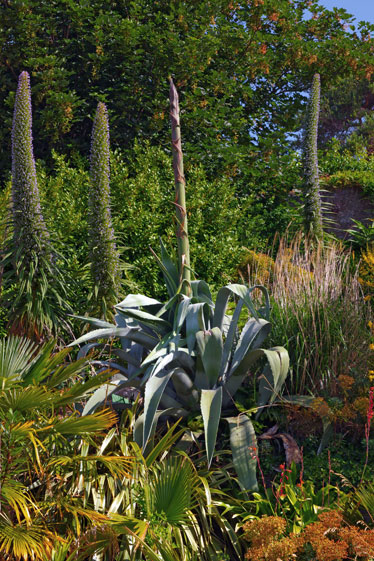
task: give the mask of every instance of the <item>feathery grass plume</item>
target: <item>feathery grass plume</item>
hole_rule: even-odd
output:
[[[109,183],[110,173],[109,128],[107,109],[104,103],[99,102],[93,124],[90,160],[90,168],[91,186],[89,200],[89,212],[91,235],[91,266],[93,285],[93,290],[91,296],[95,313],[99,312],[105,317],[110,313],[110,309],[117,301],[117,296],[120,286],[120,269],[119,256],[116,247],[114,232],[112,226],[110,208],[110,187]]]
[[[66,286],[70,283],[62,275],[57,264],[57,256],[52,247],[50,236],[42,215],[32,142],[32,120],[30,78],[26,71],[20,73],[15,101],[12,134],[12,155],[11,216],[8,233],[4,245],[4,255],[1,264],[4,269],[3,282],[2,303],[8,310],[9,332],[40,340],[46,335],[57,334],[59,327],[69,328],[65,316],[66,312],[70,311],[66,299]]]
[[[320,106],[320,78],[319,74],[314,74],[308,107],[307,118],[304,141],[304,195],[305,199],[304,208],[304,223],[305,233],[310,236],[316,238],[322,238],[323,232],[321,201],[319,186],[319,177],[317,147],[318,133],[318,126]]]
[[[260,253],[253,263],[248,280],[251,286],[263,281],[271,296],[271,315],[272,329],[270,337],[270,345],[282,340],[289,353],[291,369],[286,384],[291,395],[303,395],[307,394],[336,396],[339,391],[338,380],[342,373],[352,375],[363,387],[367,381],[367,373],[371,370],[373,363],[373,352],[370,348],[371,334],[367,327],[372,315],[371,303],[364,300],[359,280],[359,273],[352,259],[352,253],[346,251],[342,243],[322,240],[306,240],[300,232],[296,237],[291,239],[283,238],[279,240],[276,256],[274,260],[269,255],[266,261]],[[268,266],[268,274],[263,273]]]
[[[176,199],[175,198],[177,226],[176,232],[178,243],[178,252],[180,280],[190,282],[190,258],[188,234],[186,204],[185,183],[183,161],[183,155],[181,145],[180,120],[179,100],[177,91],[172,79],[170,77],[170,111],[172,135],[172,144],[173,168],[175,181]]]

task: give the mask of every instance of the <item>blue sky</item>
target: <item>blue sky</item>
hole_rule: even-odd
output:
[[[356,20],[355,25],[360,21],[367,21],[374,24],[374,0],[320,0],[320,4],[324,6],[329,9],[331,9],[334,7],[340,8],[344,8],[347,12],[355,16]]]

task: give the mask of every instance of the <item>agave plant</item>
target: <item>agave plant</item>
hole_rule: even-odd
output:
[[[243,489],[257,488],[256,471],[256,459],[250,453],[257,444],[252,424],[247,414],[239,415],[235,405],[235,394],[247,376],[254,376],[253,365],[262,357],[267,358],[267,365],[260,376],[258,408],[262,408],[273,401],[280,391],[288,372],[288,353],[279,346],[269,349],[260,348],[270,331],[268,292],[261,285],[250,288],[236,284],[223,287],[214,302],[208,286],[204,281],[191,281],[186,208],[186,199],[180,131],[178,94],[171,79],[170,84],[170,108],[172,131],[173,164],[176,192],[176,212],[178,251],[178,259],[175,263],[161,242],[161,257],[158,261],[163,273],[169,298],[166,303],[138,294],[130,294],[116,306],[115,324],[90,318],[81,318],[97,328],[71,344],[87,343],[80,352],[81,357],[98,345],[92,341],[119,337],[122,349],[113,348],[110,360],[96,361],[96,365],[103,369],[113,368],[117,372],[110,383],[96,392],[86,404],[83,414],[90,413],[105,402],[110,394],[121,388],[134,386],[144,391],[144,414],[139,418],[135,438],[145,451],[155,429],[157,421],[162,415],[174,415],[179,418],[202,411],[208,466],[212,462],[221,416],[229,422],[230,440],[234,462]],[[265,305],[257,311],[253,298],[254,290],[261,290]],[[240,335],[238,325],[243,307],[251,314]],[[226,314],[231,295],[238,300],[233,315]]]
[[[181,293],[181,285],[177,288],[178,270],[162,246],[162,265],[171,299],[164,304],[147,296],[130,294],[116,306],[116,325],[89,318],[89,323],[97,328],[75,341],[71,345],[86,343],[80,351],[82,357],[98,345],[94,341],[119,337],[122,349],[111,348],[111,356],[106,360],[96,360],[92,364],[104,369],[117,370],[109,384],[96,391],[86,404],[84,414],[90,413],[105,402],[109,395],[125,387],[134,386],[144,391],[144,414],[138,420],[136,439],[145,449],[154,432],[157,421],[163,414],[184,417],[201,411],[204,423],[205,441],[208,464],[212,462],[221,416],[229,422],[230,438],[234,461],[242,486],[246,489],[256,488],[256,459],[250,456],[250,448],[256,447],[256,438],[251,421],[246,414],[239,415],[235,405],[235,394],[247,377],[254,375],[253,365],[262,357],[266,357],[267,363],[259,379],[258,408],[263,408],[278,396],[288,372],[288,354],[282,346],[269,349],[260,348],[270,331],[268,293],[263,286],[246,287],[237,283],[219,289],[215,303],[205,281],[191,281],[190,286],[191,297]],[[264,305],[257,310],[253,297],[254,290],[262,291]],[[240,334],[238,323],[244,308],[249,316]],[[236,298],[237,302],[233,315],[227,313],[230,297]]]

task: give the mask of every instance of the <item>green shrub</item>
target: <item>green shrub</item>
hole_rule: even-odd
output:
[[[169,155],[159,148],[136,144],[130,160],[126,161],[121,153],[116,151],[111,154],[111,205],[113,228],[123,248],[121,258],[135,267],[130,276],[140,291],[159,297],[163,295],[163,285],[158,267],[150,249],[158,250],[161,235],[167,245],[174,244],[173,218],[175,214],[173,173]],[[209,181],[201,167],[192,167],[187,174],[187,206],[190,219],[189,235],[190,239],[192,267],[197,276],[217,285],[235,278],[242,253],[242,240],[248,245],[252,245],[251,237],[253,230],[249,223],[247,229],[249,202],[238,199],[235,193],[235,184],[228,178],[220,178],[215,181]],[[72,270],[77,270],[89,261],[88,197],[89,176],[86,162],[79,158],[69,163],[64,156],[53,153],[54,165],[53,174],[47,175],[43,164],[39,162],[38,173],[43,211],[47,225]],[[81,299],[88,293],[88,279],[81,281]],[[82,312],[82,305],[71,304]]]
[[[353,136],[344,146],[337,139],[333,139],[329,144],[324,152],[320,154],[321,185],[326,188],[337,188],[357,186],[362,188],[365,194],[370,195],[374,193],[374,159],[373,155],[369,153],[366,147]]]

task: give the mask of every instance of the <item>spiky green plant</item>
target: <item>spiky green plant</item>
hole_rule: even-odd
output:
[[[120,285],[120,276],[119,257],[116,246],[110,211],[110,188],[109,179],[110,175],[109,127],[107,109],[104,103],[98,103],[92,131],[90,165],[91,187],[89,201],[89,213],[91,232],[90,238],[91,242],[91,266],[93,286],[92,297],[94,311],[99,311],[104,318],[110,313],[110,309],[117,301],[117,297]]]
[[[320,104],[320,78],[319,74],[315,74],[312,83],[308,108],[304,142],[304,228],[307,235],[317,238],[321,238],[323,231],[321,201],[319,186],[319,177],[317,147],[318,135],[318,127]]]
[[[42,215],[33,150],[30,78],[27,72],[22,72],[19,77],[15,101],[12,134],[12,162],[11,221],[8,238],[5,244],[4,257],[1,264],[4,268],[3,285],[3,303],[9,310],[11,332],[26,334],[39,340],[46,333],[56,332],[61,324],[67,325],[63,316],[67,308],[65,299],[67,280],[63,279],[56,264],[57,257],[52,247],[49,234]]]
[[[173,166],[176,196],[175,200],[177,225],[176,230],[178,245],[178,257],[180,280],[190,282],[190,258],[188,234],[186,205],[185,182],[183,160],[183,155],[181,145],[180,120],[179,100],[177,91],[171,78],[170,79],[170,111],[172,134],[172,144]]]

